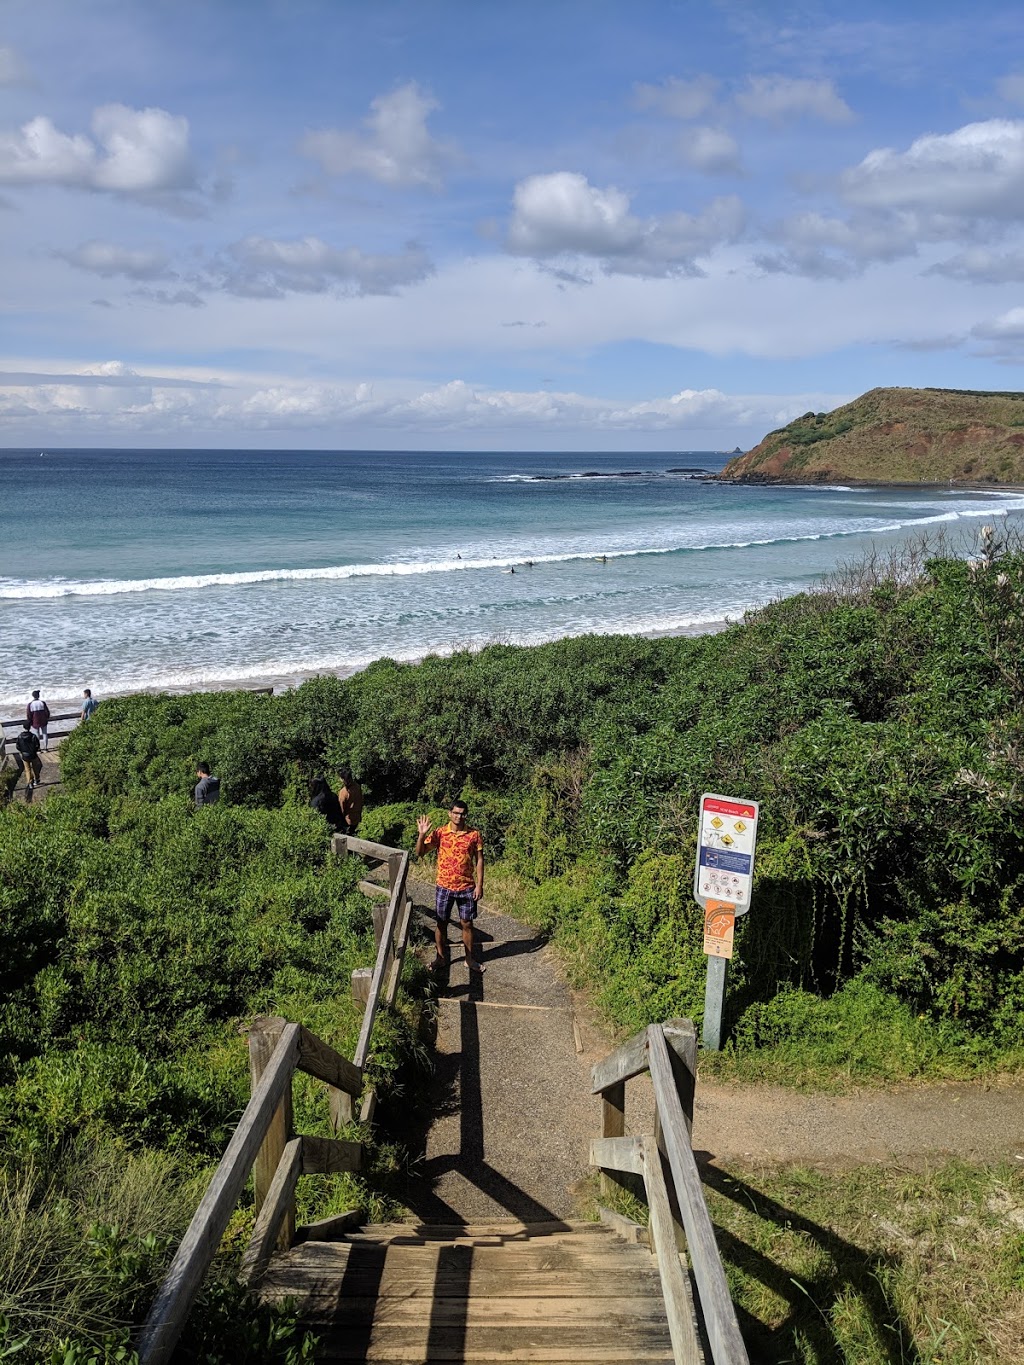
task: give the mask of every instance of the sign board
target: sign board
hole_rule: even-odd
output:
[[[701,798],[698,850],[695,870],[694,897],[706,910],[712,901],[723,902],[735,908],[736,916],[749,911],[752,894],[752,879],[759,803],[706,793]]]
[[[710,956],[731,959],[733,955],[733,945],[736,909],[732,904],[716,900],[709,900],[705,907],[704,944],[704,953]]]

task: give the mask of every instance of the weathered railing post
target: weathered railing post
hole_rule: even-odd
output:
[[[292,1086],[288,1084],[254,1162],[253,1171],[255,1206],[258,1215],[273,1181],[286,1145],[293,1136]],[[264,1018],[253,1021],[249,1035],[249,1053],[252,1090],[255,1091],[264,1072],[270,1061],[286,1023],[281,1018]],[[295,1229],[295,1207],[293,1199],[285,1215],[277,1241],[278,1248],[285,1250],[293,1244]]]
[[[601,1136],[607,1138],[617,1138],[625,1135],[625,1104],[626,1082],[621,1081],[606,1090],[602,1095],[602,1125]],[[603,1197],[610,1197],[617,1183],[606,1171],[600,1173],[600,1189]]]

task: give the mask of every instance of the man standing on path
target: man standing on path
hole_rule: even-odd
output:
[[[41,760],[39,759],[40,743],[35,731],[27,718],[23,723],[23,730],[16,738],[16,748],[26,779],[28,792],[33,791],[41,776]]]
[[[467,804],[459,799],[451,805],[449,824],[434,831],[428,816],[420,816],[417,821],[418,834],[415,851],[417,857],[430,848],[438,852],[435,903],[436,914],[435,937],[437,953],[434,967],[446,967],[449,962],[448,923],[453,907],[458,909],[466,960],[470,972],[481,974],[485,967],[475,958],[473,927],[478,905],[483,895],[484,861],[482,835],[466,825]]]
[[[47,730],[50,714],[47,704],[41,699],[39,690],[34,690],[26,711],[26,718],[32,730],[43,749],[48,751],[48,734]]]
[[[219,801],[220,789],[220,780],[210,775],[209,765],[205,763],[198,763],[196,770],[197,783],[194,789],[194,801],[197,809],[214,804]]]
[[[97,709],[98,703],[93,697],[90,689],[86,687],[83,692],[83,701],[80,713],[80,722],[88,721]]]

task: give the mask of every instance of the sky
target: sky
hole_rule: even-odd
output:
[[[0,446],[680,451],[743,448],[805,410],[828,410],[879,384],[1019,389],[1024,359],[1024,9],[1004,3],[747,3],[743,0],[360,0],[1,0],[0,26]]]

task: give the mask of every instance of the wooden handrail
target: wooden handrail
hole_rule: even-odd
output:
[[[651,1239],[657,1258],[676,1365],[695,1365],[704,1358],[691,1310],[687,1281],[680,1267],[670,1192],[665,1176],[667,1170],[681,1221],[713,1365],[749,1365],[693,1153],[691,1139],[696,1061],[696,1036],[690,1020],[674,1020],[662,1025],[650,1025],[592,1068],[592,1092],[602,1096],[604,1136],[591,1142],[590,1163],[601,1169],[603,1186],[609,1172],[642,1177],[649,1207]],[[641,1137],[624,1137],[626,1081],[649,1069],[654,1090],[656,1135]]]
[[[327,1083],[335,1128],[352,1119],[352,1100],[364,1092],[364,1069],[370,1054],[373,1028],[381,1003],[395,1003],[411,920],[412,904],[405,896],[409,852],[348,837],[339,849],[337,835],[331,845],[335,854],[351,850],[388,863],[391,883],[386,917],[380,931],[374,969],[354,1060],[349,1061],[301,1025],[278,1018],[257,1019],[249,1032],[253,1094],[162,1283],[137,1341],[140,1365],[164,1365],[170,1359],[202,1281],[213,1260],[249,1172],[253,1170],[257,1217],[251,1241],[242,1261],[241,1277],[249,1282],[259,1276],[276,1246],[289,1245],[295,1233],[295,1187],[300,1174],[329,1174],[360,1169],[362,1148],[359,1143],[292,1133],[291,1082],[296,1069]],[[364,1095],[360,1120],[371,1123],[376,1100],[372,1087]]]

